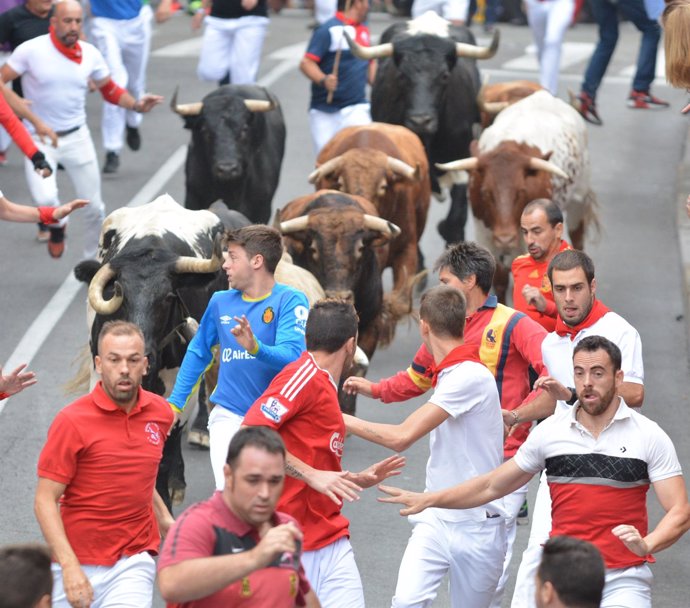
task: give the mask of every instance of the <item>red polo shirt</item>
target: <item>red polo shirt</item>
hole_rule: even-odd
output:
[[[68,540],[81,564],[111,566],[121,558],[146,551],[157,553],[160,537],[152,506],[153,491],[165,440],[173,419],[169,405],[163,398],[141,389],[135,406],[128,414],[109,399],[100,382],[92,392],[69,405],[58,413],[49,430],[46,443],[39,457],[38,476],[67,485],[60,502],[62,519]]]

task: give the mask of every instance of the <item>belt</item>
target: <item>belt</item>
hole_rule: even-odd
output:
[[[60,131],[56,131],[56,135],[59,137],[63,137],[75,132],[81,128],[81,125],[79,125],[66,130]]]

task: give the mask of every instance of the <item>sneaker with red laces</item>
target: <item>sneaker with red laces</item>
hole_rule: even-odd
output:
[[[582,92],[578,95],[569,90],[570,103],[580,114],[586,121],[597,126],[601,126],[603,123],[597,112],[594,100],[589,94]]]
[[[50,235],[47,245],[49,255],[54,258],[59,258],[63,255],[65,248],[65,227],[51,228],[49,229]]]
[[[627,101],[627,106],[634,109],[660,109],[669,107],[670,103],[651,95],[649,91],[640,91],[632,90]]]

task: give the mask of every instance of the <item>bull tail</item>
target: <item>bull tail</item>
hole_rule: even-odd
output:
[[[65,395],[82,395],[88,393],[90,388],[90,381],[93,363],[91,352],[89,345],[85,344],[80,350],[72,362],[72,366],[79,366],[74,376],[63,384],[61,387]]]
[[[378,345],[382,347],[387,347],[392,342],[395,337],[395,331],[398,322],[412,313],[413,309],[413,297],[416,288],[426,277],[429,272],[425,269],[409,278],[407,280],[402,288],[385,294],[381,312],[377,320],[378,338]]]
[[[599,205],[598,200],[593,190],[590,189],[587,194],[585,200],[585,209],[583,221],[590,239],[594,238],[597,243],[601,239],[603,228],[599,219]]]

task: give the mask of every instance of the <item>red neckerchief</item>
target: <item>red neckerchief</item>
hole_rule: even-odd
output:
[[[358,26],[361,24],[357,21],[349,18],[345,16],[342,12],[338,11],[337,11],[335,15],[335,17],[346,25]]]
[[[582,322],[575,326],[570,326],[565,324],[560,315],[557,316],[555,330],[559,336],[563,336],[570,335],[571,342],[579,332],[583,329],[590,327],[611,310],[598,300],[596,298],[588,315]]]
[[[80,64],[82,60],[82,50],[78,40],[73,47],[69,47],[63,44],[57,37],[54,28],[51,24],[49,30],[50,39],[57,50],[71,61]]]
[[[432,386],[435,387],[437,382],[438,376],[442,370],[466,361],[474,361],[482,364],[482,362],[479,356],[479,346],[470,344],[463,344],[453,349],[437,366],[432,364],[431,368],[432,374]]]

